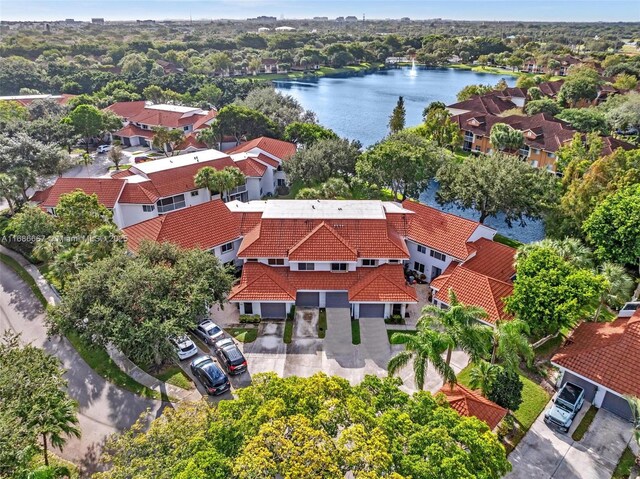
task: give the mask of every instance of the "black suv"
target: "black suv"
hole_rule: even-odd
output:
[[[214,345],[214,349],[220,363],[229,374],[236,375],[243,373],[247,368],[247,363],[245,358],[232,339],[227,338],[216,342]]]
[[[191,362],[190,367],[193,374],[199,380],[206,390],[209,395],[218,395],[222,394],[230,389],[230,383],[228,378],[224,372],[216,365],[213,358],[209,356],[199,356]]]

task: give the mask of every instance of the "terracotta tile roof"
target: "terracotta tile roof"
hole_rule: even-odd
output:
[[[259,153],[256,158],[261,161],[275,168],[277,168],[280,164],[278,161],[262,153]]]
[[[474,416],[488,424],[489,428],[493,430],[507,414],[507,410],[498,405],[479,394],[459,384],[457,384],[452,387],[448,385],[444,385],[438,392],[444,394],[451,407],[462,416]]]
[[[171,196],[177,194],[197,189],[194,183],[194,177],[201,168],[209,166],[221,171],[225,166],[236,166],[230,157],[224,157],[218,159],[201,162],[161,171],[150,173],[147,176],[152,182],[161,197]]]
[[[183,127],[189,125],[193,125],[207,117],[209,115],[193,114],[186,116],[184,112],[164,110],[151,108],[145,108],[135,115],[129,118],[130,122],[138,123],[155,126],[163,126],[169,128]]]
[[[206,250],[235,240],[240,237],[240,227],[237,215],[232,214],[221,200],[214,200],[156,217],[123,229],[129,250],[136,251],[143,240],[149,240],[159,242],[170,242],[185,248],[193,248],[198,247]]]
[[[149,139],[153,138],[154,133],[150,130],[146,130],[137,126],[132,124],[128,124],[128,125],[114,132],[113,135],[117,136],[130,138],[131,137],[138,136],[143,137]]]
[[[640,397],[640,309],[631,318],[619,318],[611,323],[601,323],[585,322],[576,328],[563,347],[552,359],[553,363],[587,378],[619,394],[626,394]]]
[[[194,131],[208,127],[208,122],[216,118],[218,114],[217,110],[213,109],[213,110],[208,111],[206,115],[199,115],[197,120],[192,127]]]
[[[260,162],[252,158],[248,158],[244,159],[235,161],[235,166],[241,170],[245,176],[250,177],[262,177],[267,170],[267,166]]]
[[[111,178],[116,178],[116,179],[129,177],[134,175],[135,174],[128,169],[123,169],[125,170],[118,170],[114,171],[111,175]]]
[[[296,145],[292,143],[266,137],[260,137],[253,140],[246,142],[227,150],[227,154],[236,153],[248,152],[253,149],[256,148],[260,149],[282,160],[290,158],[296,151]]]
[[[602,137],[601,138],[603,141],[603,146],[602,155],[605,156],[613,153],[616,149],[621,148],[624,150],[629,151],[636,148],[634,145],[629,143],[610,136]]]
[[[434,289],[438,289],[434,297],[447,305],[449,300],[449,290],[453,290],[461,303],[481,307],[489,314],[485,320],[488,324],[494,324],[499,320],[506,320],[511,319],[510,315],[504,311],[504,298],[512,294],[513,286],[511,282],[505,282],[465,268],[464,264],[453,267],[449,274],[444,274],[432,281],[431,285]]]
[[[229,299],[235,301],[249,301],[272,300],[295,301],[297,290],[312,291],[349,291],[349,301],[358,302],[398,302],[413,303],[418,300],[414,289],[406,285],[402,265],[394,265],[386,264],[376,268],[360,268],[353,272],[341,273],[334,273],[327,271],[293,271],[285,267],[272,267],[256,262],[249,262],[244,265],[240,283],[232,289]]]
[[[240,257],[248,258],[271,257],[286,257],[291,249],[316,228],[320,223],[324,222],[336,231],[358,254],[359,258],[381,258],[408,259],[409,254],[403,241],[397,241],[394,234],[389,234],[388,225],[386,219],[366,219],[362,220],[352,219],[277,219],[262,219],[256,227],[246,235],[238,253]],[[341,254],[343,247],[334,242],[331,251],[317,252],[322,259],[334,253]],[[305,257],[307,261],[312,261],[310,250],[306,250]],[[338,250],[332,251],[335,246]]]
[[[416,212],[410,219],[407,235],[409,239],[438,251],[463,260],[469,256],[470,251],[468,241],[470,237],[481,224],[452,214],[447,213],[417,202],[407,200],[402,203],[403,208]]]
[[[526,98],[527,96],[527,89],[525,89],[517,87],[507,87],[501,91],[502,94],[508,97],[521,98]]]
[[[128,119],[140,113],[144,109],[146,105],[146,101],[142,100],[141,101],[117,102],[103,109],[112,112],[125,119]]]
[[[125,181],[121,179],[105,178],[67,178],[59,177],[56,181],[48,190],[46,197],[42,194],[38,195],[42,207],[53,207],[57,206],[60,196],[78,190],[83,190],[87,195],[96,194],[100,203],[109,208],[113,208],[123,188]]]
[[[484,95],[476,96],[466,100],[446,106],[450,109],[463,110],[471,112],[498,115],[510,109],[518,108],[516,104],[505,98],[500,92],[491,92]]]
[[[308,235],[303,238],[289,250],[288,257],[290,261],[356,261],[358,257],[357,251],[330,226],[326,223],[322,222],[315,227]]]
[[[156,189],[150,181],[135,183],[126,183],[118,201],[119,203],[146,204],[155,204],[160,197],[160,196]]]
[[[51,186],[41,190],[35,191],[33,195],[31,196],[30,201],[35,202],[33,203],[39,204],[43,202],[48,196],[52,187],[53,186]]]
[[[555,81],[543,82],[537,85],[537,86],[541,91],[543,95],[550,97],[555,97],[559,92],[565,80],[559,80]]]
[[[510,282],[515,273],[514,265],[516,250],[503,244],[483,238],[481,238],[472,243],[476,250],[476,255],[463,263],[465,268],[505,282]]]

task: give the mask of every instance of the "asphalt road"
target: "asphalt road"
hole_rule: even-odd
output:
[[[54,337],[48,340],[44,323],[44,310],[27,285],[8,267],[0,262],[0,331],[11,330],[21,334],[22,341],[42,348],[59,358],[67,371],[66,375],[70,395],[79,403],[79,418],[82,435],[80,439],[71,438],[61,453],[57,451],[59,455],[79,465],[86,476],[100,468],[98,461],[105,439],[113,433],[127,429],[145,412],[147,421],[159,416],[166,405],[158,401],[146,399],[121,389],[105,380],[89,367],[65,338]]]

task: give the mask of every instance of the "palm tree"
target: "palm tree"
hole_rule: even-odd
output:
[[[502,123],[497,123],[492,126],[490,133],[490,142],[493,147],[501,151],[507,150],[514,151],[521,147],[524,143],[524,137],[521,131],[515,129],[509,125]]]
[[[630,407],[632,414],[632,419],[634,427],[634,435],[635,439],[640,447],[640,398],[631,396],[624,396]],[[640,454],[636,459],[636,464],[640,467]]]
[[[538,248],[545,247],[552,249],[565,260],[579,268],[591,268],[593,265],[592,251],[579,240],[574,238],[566,238],[562,240],[547,239],[521,246],[518,250],[516,257],[516,263],[532,251]]]
[[[524,358],[529,365],[534,357],[534,351],[526,336],[528,327],[526,323],[518,319],[514,319],[510,321],[503,321],[499,320],[491,331],[492,337],[492,348],[491,365],[495,364],[498,358],[508,367],[515,370],[518,366],[520,358]]]
[[[449,308],[445,310],[433,305],[426,306],[422,311],[422,317],[417,321],[419,325],[434,327],[442,332],[448,339],[449,346],[447,350],[446,365],[450,364],[453,348],[460,348],[468,354],[474,363],[488,353],[485,345],[489,344],[490,330],[479,321],[487,317],[486,311],[480,307],[465,305],[459,302],[454,292],[449,290]]]
[[[418,325],[417,334],[394,333],[391,338],[392,344],[405,344],[405,350],[399,353],[390,359],[387,367],[389,375],[393,375],[400,369],[409,363],[413,363],[415,385],[419,390],[423,389],[428,367],[430,363],[436,371],[446,383],[454,384],[456,380],[455,373],[448,363],[443,360],[442,355],[451,345],[450,338],[440,332],[432,330],[425,326]]]
[[[501,367],[494,365],[482,360],[475,364],[470,371],[470,386],[474,389],[480,389],[483,396],[487,397]]]
[[[212,167],[208,166],[200,169],[197,173],[194,178],[194,184],[199,188],[208,188],[212,195],[217,186],[217,176],[218,170]]]
[[[77,403],[65,395],[62,397],[57,394],[49,399],[37,416],[36,423],[36,427],[43,440],[43,449],[45,466],[49,466],[48,455],[48,443],[58,448],[62,448],[65,444],[68,436],[80,437],[82,431],[78,428],[77,407]]]
[[[15,204],[18,200],[20,189],[12,177],[5,173],[0,173],[0,196],[5,198],[9,207],[10,212],[13,213],[15,210]]]
[[[209,127],[204,129],[199,132],[196,137],[197,141],[204,143],[208,148],[212,148],[216,146],[218,142],[218,136],[214,128]]]
[[[606,306],[617,308],[621,307],[631,295],[634,287],[634,281],[626,272],[623,266],[609,262],[605,262],[600,267],[598,271],[606,280],[606,287],[600,296],[599,303],[593,318],[594,321],[598,321],[605,310],[606,312]]]

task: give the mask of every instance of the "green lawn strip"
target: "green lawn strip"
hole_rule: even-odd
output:
[[[517,248],[523,245],[524,244],[518,241],[507,237],[500,234],[496,234],[494,237],[494,241],[509,246],[513,248]]]
[[[391,329],[387,329],[387,333],[389,340],[390,344],[397,344],[393,342],[391,338],[394,333],[402,333],[414,335],[418,332],[415,330],[409,330]]]
[[[120,171],[127,170],[133,166],[135,166],[131,164],[122,164],[116,169],[115,165],[108,168],[109,171],[116,171],[116,170]]]
[[[258,332],[257,328],[241,327],[232,327],[224,329],[225,331],[239,341],[245,343],[249,343],[255,341],[257,338]]]
[[[167,396],[151,389],[139,383],[122,371],[110,357],[104,348],[89,344],[74,332],[70,332],[65,335],[79,354],[90,367],[98,374],[110,382],[122,388],[144,397],[169,401]]]
[[[318,337],[322,339],[324,339],[326,335],[327,325],[327,321],[326,310],[325,308],[321,308],[319,312],[318,329]]]
[[[293,329],[293,320],[289,319],[285,320],[285,325],[283,339],[284,343],[288,344],[291,343],[292,339]]]
[[[549,394],[541,387],[519,372],[523,385],[522,395],[523,401],[518,409],[513,414],[515,418],[522,426],[526,432],[545,407],[550,398]],[[458,382],[465,386],[470,387],[470,372],[474,365],[470,364],[458,373],[457,378]]]
[[[351,321],[352,343],[352,344],[356,345],[360,344],[361,340],[360,331],[360,327],[359,320],[355,319]]]
[[[173,364],[166,367],[162,369],[159,373],[153,374],[153,376],[162,381],[167,383],[187,390],[192,389],[195,387],[191,380],[181,368],[177,365]]]
[[[194,334],[188,334],[188,335],[191,340],[195,343],[198,348],[198,349],[203,350],[208,354],[210,350],[208,345],[203,342],[199,337]]]
[[[635,462],[635,457],[631,449],[627,446],[624,451],[622,455],[612,476],[612,479],[627,479],[630,475]]]
[[[582,419],[580,423],[576,428],[572,435],[572,439],[575,441],[580,441],[584,436],[596,415],[598,411],[596,407],[592,405],[586,413]]]
[[[49,465],[50,468],[63,467],[69,471],[69,479],[78,479],[80,476],[80,472],[78,466],[71,462],[61,458],[54,453],[49,451],[48,455]],[[29,466],[30,471],[33,472],[40,468],[45,468],[44,462],[44,458],[42,454],[38,454],[31,459]],[[37,471],[36,473],[30,474],[26,477],[37,479],[35,478],[44,478],[53,477]]]
[[[10,256],[0,253],[0,260],[9,267],[29,286],[33,293],[36,297],[41,303],[44,308],[48,307],[48,302],[38,287],[36,282],[33,277],[29,274],[23,266]]]

